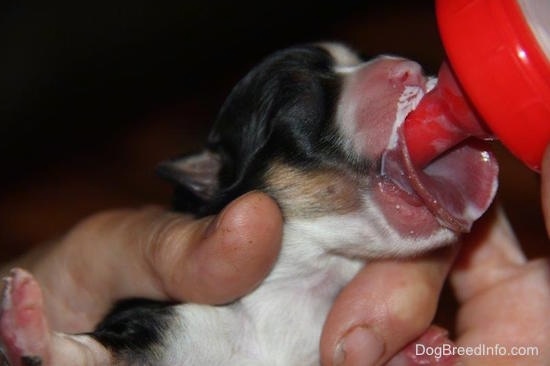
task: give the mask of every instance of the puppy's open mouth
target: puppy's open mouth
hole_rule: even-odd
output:
[[[413,199],[420,199],[423,203],[437,219],[440,224],[456,232],[468,232],[473,224],[489,207],[495,195],[498,184],[498,164],[487,143],[482,141],[471,138],[447,150],[423,167],[418,167],[414,165],[408,150],[402,129],[406,114],[414,109],[424,94],[420,87],[418,90],[405,90],[399,102],[396,124],[388,147],[382,156],[382,177],[398,187]],[[436,144],[438,141],[426,141],[427,144]]]

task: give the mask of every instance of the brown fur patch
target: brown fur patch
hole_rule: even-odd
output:
[[[282,208],[285,217],[317,217],[329,214],[344,214],[358,209],[361,204],[358,184],[350,177],[342,172],[335,169],[318,169],[308,171],[296,168],[280,162],[275,162],[266,173],[266,191],[276,199]]]

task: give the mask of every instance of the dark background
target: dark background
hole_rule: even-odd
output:
[[[393,53],[416,59],[432,74],[443,59],[443,51],[438,37],[432,2],[424,0],[395,1],[256,1],[164,1],[146,2],[119,0],[105,4],[95,1],[58,2],[4,2],[0,7],[0,234],[0,261],[11,257],[36,244],[60,235],[84,217],[99,210],[118,207],[170,202],[171,187],[154,176],[154,167],[159,161],[199,147],[225,96],[233,84],[253,65],[273,50],[302,42],[324,40],[344,41],[367,55]],[[539,209],[538,178],[496,145],[502,166],[500,195],[519,235],[531,256],[548,255],[549,249]]]

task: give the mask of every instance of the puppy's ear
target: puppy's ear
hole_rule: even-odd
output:
[[[219,188],[219,174],[221,167],[221,160],[219,155],[208,150],[203,150],[202,152],[163,162],[157,168],[159,174],[163,177],[175,183],[179,186],[203,201],[207,202],[214,197]]]

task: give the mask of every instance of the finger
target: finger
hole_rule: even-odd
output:
[[[381,261],[367,264],[341,293],[336,300],[325,323],[321,340],[321,355],[323,365],[381,365],[406,345],[425,331],[430,324],[436,311],[439,295],[456,248],[445,248],[423,258],[403,261]]]
[[[173,299],[197,302],[220,303],[227,302],[249,291],[267,274],[277,257],[282,235],[282,219],[277,204],[263,193],[251,193],[237,199],[226,207],[217,218],[211,217],[196,220],[189,216],[167,211],[157,207],[149,207],[138,210],[119,210],[95,215],[73,229],[62,241],[61,245],[53,245],[41,254],[40,259],[26,265],[34,274],[44,289],[48,316],[57,330],[72,331],[82,331],[82,325],[92,324],[101,318],[116,300],[131,297],[143,297],[161,300]]]
[[[550,262],[546,260],[536,260],[523,265],[511,276],[478,293],[460,306],[457,321],[456,331],[458,336],[456,343],[464,347],[475,347],[481,345],[492,347],[496,345],[498,349],[497,353],[484,353],[471,355],[462,359],[465,365],[533,365],[550,365],[550,321],[548,317],[550,310]],[[521,348],[526,352],[526,347],[530,349],[529,353],[510,353],[515,348]]]
[[[484,365],[488,364],[517,365],[547,364],[550,359],[550,354],[546,351],[550,344],[550,325],[547,315],[550,310],[550,267],[547,261],[542,260],[527,262],[502,210],[498,208],[491,212],[484,220],[483,230],[474,235],[465,244],[457,265],[452,268],[450,279],[460,305],[456,323],[457,343],[462,346],[473,347],[481,344],[490,346],[501,345],[499,350],[505,350],[491,358],[486,355],[465,357],[463,363],[469,365]],[[506,351],[519,346],[535,347],[541,354],[536,357],[522,357],[514,356]]]
[[[545,220],[546,227],[547,233],[550,233],[550,145],[544,153],[542,162],[541,167],[541,192],[542,208]]]
[[[459,302],[465,302],[473,296],[510,276],[514,275],[517,269],[526,263],[526,258],[501,206],[496,205],[478,222],[473,232],[464,239],[461,250],[456,262],[451,271],[450,279],[457,298]]]
[[[192,234],[196,237],[189,241],[190,245],[186,248],[175,246],[163,249],[160,254],[150,256],[152,268],[156,269],[168,294],[175,298],[181,298],[195,302],[218,303],[228,302],[249,292],[261,282],[270,270],[278,255],[282,238],[282,216],[276,203],[265,194],[255,192],[243,196],[233,202],[214,220],[210,219],[200,222]],[[174,259],[184,257],[184,263]]]

